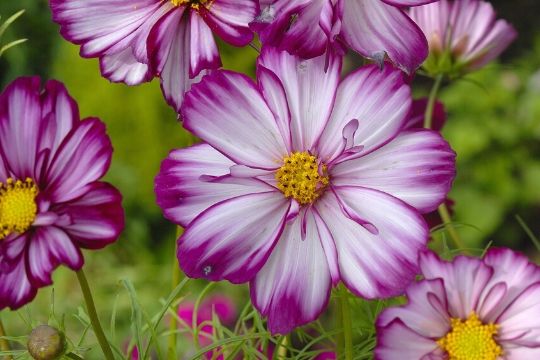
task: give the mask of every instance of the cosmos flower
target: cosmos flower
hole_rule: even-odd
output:
[[[437,0],[273,0],[260,0],[261,13],[250,26],[258,32],[262,42],[305,58],[319,57],[330,47],[339,47],[342,42],[365,57],[373,59],[381,64],[386,55],[399,67],[411,75],[420,66],[427,56],[428,50],[426,39],[419,27],[411,20],[401,7],[423,5]]]
[[[16,309],[31,301],[37,293],[37,289],[52,284],[51,274],[61,263],[74,270],[80,269],[84,262],[81,248],[100,249],[116,240],[124,225],[124,217],[121,205],[121,195],[114,187],[98,180],[106,173],[111,161],[112,147],[103,123],[97,117],[80,120],[77,105],[60,82],[48,81],[42,91],[39,77],[18,78],[0,94],[0,310],[6,307]]]
[[[114,82],[124,82],[129,85],[134,85],[151,80],[156,74],[160,77],[162,90],[167,102],[177,110],[179,109],[185,92],[207,71],[221,67],[221,61],[213,33],[215,33],[225,41],[236,46],[244,46],[252,40],[253,36],[247,25],[258,13],[258,5],[257,0],[60,0],[49,0],[54,20],[61,25],[61,34],[68,40],[81,46],[81,56],[89,58],[99,57],[101,72],[103,76]]]
[[[430,251],[420,256],[420,266],[424,279],[410,286],[407,290],[408,304],[386,309],[377,320],[378,344],[375,351],[375,358],[383,360],[404,359],[416,360],[433,359],[531,360],[540,358],[540,268],[529,262],[527,258],[508,249],[490,249],[483,259],[460,256],[449,262],[443,261]]]
[[[428,39],[430,54],[423,68],[432,74],[444,73],[453,76],[458,76],[464,73],[479,69],[499,56],[518,35],[513,27],[504,20],[497,20],[495,12],[491,4],[485,1],[475,0],[460,0],[456,1],[442,0],[431,4],[410,9],[409,13],[411,17],[420,27]]]
[[[205,142],[191,147],[172,151],[163,163],[155,185],[158,203],[168,219],[186,228],[178,243],[178,257],[181,267],[188,276],[216,281],[226,279],[233,283],[250,282],[251,298],[257,309],[266,317],[271,333],[287,333],[294,327],[314,320],[326,307],[332,286],[341,280],[355,294],[371,299],[399,295],[416,274],[418,252],[424,249],[429,232],[420,213],[433,211],[445,198],[455,174],[455,154],[437,132],[426,130],[401,132],[411,107],[410,87],[403,82],[402,72],[388,65],[382,70],[374,65],[363,67],[340,82],[341,57],[333,55],[304,60],[271,48],[263,48],[257,67],[258,84],[243,75],[228,71],[218,71],[207,76],[188,93],[181,112],[185,127]]]

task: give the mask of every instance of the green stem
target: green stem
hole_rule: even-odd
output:
[[[94,302],[88,282],[83,269],[76,272],[77,276],[85,301],[87,309],[88,315],[90,319],[92,327],[97,338],[101,348],[105,356],[106,360],[114,360],[113,354],[98,317]]]
[[[177,358],[176,349],[177,351],[177,326],[178,328],[177,320],[175,316],[171,316],[169,322],[169,328],[170,334],[168,338],[168,350],[167,359],[172,360],[176,360]],[[181,273],[175,251],[174,254],[174,258],[172,264],[172,281],[171,283],[173,291],[177,287],[180,282],[181,278]],[[178,226],[176,230],[175,249],[177,240],[182,233],[183,229]]]
[[[2,338],[6,336],[6,334],[1,318],[0,319],[0,350],[5,351],[11,351],[9,343],[6,339]],[[8,360],[12,360],[13,359],[11,355],[6,355],[8,356],[4,356],[4,359]]]
[[[352,337],[352,322],[351,315],[350,306],[348,298],[347,289],[342,285],[340,285],[339,298],[340,299],[343,330],[343,342],[345,358],[347,360],[353,360]]]
[[[433,116],[435,104],[440,90],[442,85],[443,75],[438,75],[435,79],[435,81],[429,95],[428,102],[426,108],[424,120],[424,128],[431,129],[433,124]],[[443,224],[449,236],[457,247],[460,249],[464,249],[463,243],[458,233],[455,229],[452,223],[451,217],[445,202],[439,206],[438,211],[440,216],[443,221]]]
[[[438,75],[435,79],[435,81],[429,95],[428,101],[425,113],[424,122],[424,128],[429,129],[433,128],[432,127],[434,109],[438,94],[441,88],[442,83],[443,79],[443,75]]]

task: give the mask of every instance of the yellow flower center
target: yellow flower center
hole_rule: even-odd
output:
[[[313,203],[322,193],[329,183],[329,178],[327,174],[327,170],[325,165],[321,165],[317,158],[307,152],[295,152],[288,156],[283,158],[283,166],[277,170],[275,177],[277,181],[277,186],[287,198],[292,197],[302,205]]]
[[[28,178],[24,181],[8,178],[5,183],[0,182],[0,240],[14,232],[21,233],[25,232],[33,222],[36,216],[37,210],[35,199],[38,193],[38,190],[33,180]]]
[[[175,6],[181,6],[188,5],[195,9],[199,9],[200,5],[204,6],[209,7],[211,0],[171,0],[171,3]]]
[[[496,360],[502,353],[502,349],[493,338],[498,333],[498,325],[492,324],[485,325],[480,321],[475,312],[472,312],[470,316],[464,321],[460,319],[451,319],[451,324],[452,330],[443,337],[437,341],[437,344],[448,353],[449,360]]]

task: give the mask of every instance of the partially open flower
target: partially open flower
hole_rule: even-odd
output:
[[[60,331],[53,327],[46,325],[41,325],[33,329],[31,333],[30,333],[27,345],[27,349],[32,357],[37,360],[54,360],[59,359],[64,350],[65,346],[64,336]]]
[[[497,20],[495,12],[491,4],[481,0],[442,0],[427,5],[411,8],[409,12],[412,19],[420,26],[427,38],[429,44],[430,54],[423,66],[426,71],[432,75],[443,74],[454,77],[479,69],[500,55],[515,38],[517,34],[513,27],[504,20]]]
[[[389,308],[382,312],[377,321],[378,344],[375,350],[375,359],[383,360],[468,359],[497,360],[527,360],[540,359],[540,268],[529,262],[527,258],[508,249],[490,249],[483,260],[462,256],[457,257],[451,262],[441,261],[435,253],[427,252],[420,256],[420,268],[425,279],[410,286],[406,291],[408,302],[405,306]]]
[[[0,310],[6,307],[17,309],[35,298],[38,288],[52,284],[52,273],[59,265],[63,264],[74,270],[80,269],[84,262],[81,248],[92,249],[102,248],[116,240],[124,225],[124,216],[121,204],[121,195],[114,187],[98,180],[108,171],[112,154],[112,147],[103,123],[97,117],[80,120],[77,105],[60,82],[48,81],[42,91],[39,77],[29,77],[16,79],[0,96]]]

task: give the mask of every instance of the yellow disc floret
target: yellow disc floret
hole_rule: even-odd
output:
[[[35,219],[37,211],[37,206],[35,200],[38,193],[38,189],[32,179],[28,178],[24,181],[8,178],[5,183],[0,182],[0,240],[15,232],[22,233],[28,229]]]
[[[211,0],[171,0],[172,4],[175,6],[181,6],[188,5],[195,9],[199,9],[200,5],[202,5],[209,8]]]
[[[451,324],[452,330],[443,337],[437,341],[439,346],[448,353],[449,360],[496,360],[502,353],[502,349],[493,338],[498,333],[498,325],[492,323],[485,325],[480,321],[475,312],[472,312],[470,316],[464,321],[460,319],[451,319]]]
[[[287,198],[292,197],[299,203],[303,205],[311,203],[317,199],[322,193],[328,184],[329,180],[325,165],[321,165],[317,158],[307,152],[294,152],[283,159],[283,165],[277,171],[275,175],[278,187]]]

